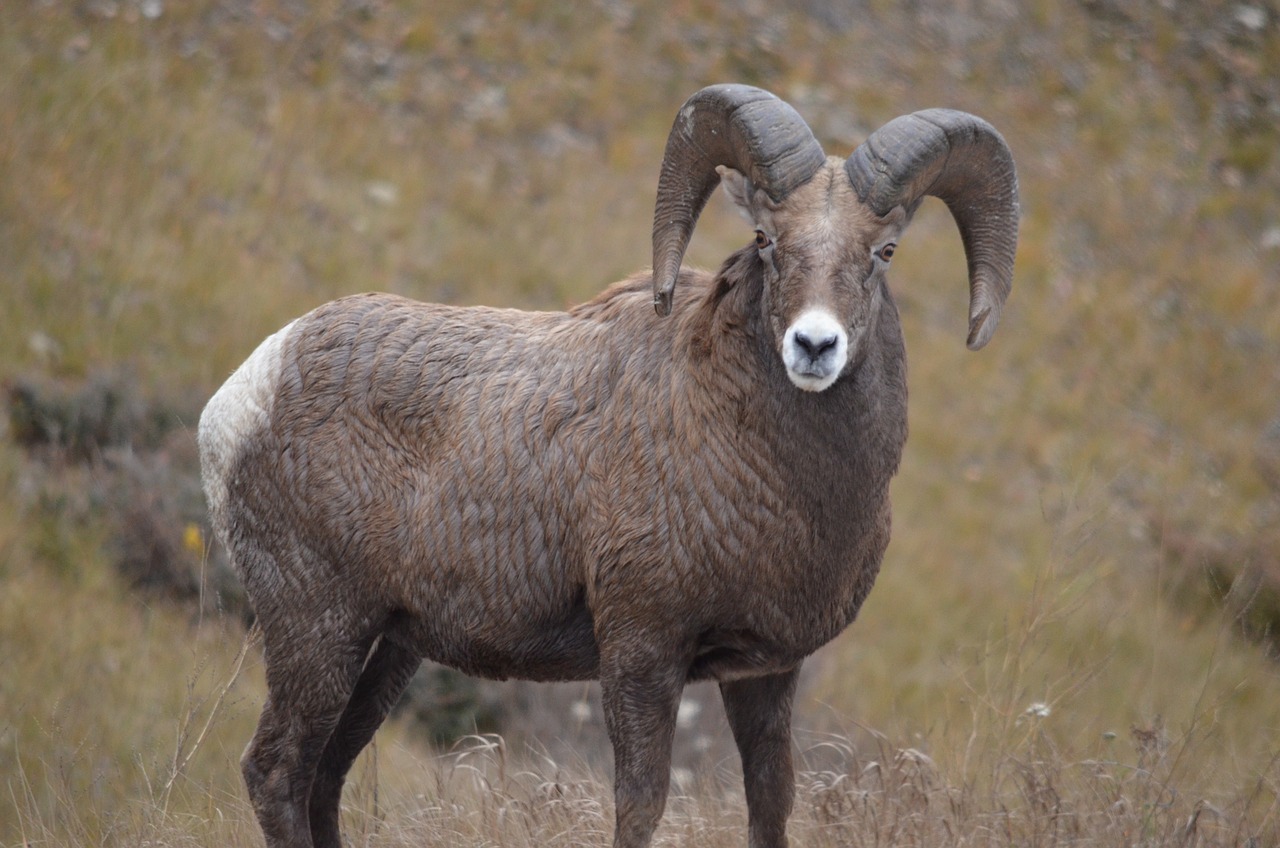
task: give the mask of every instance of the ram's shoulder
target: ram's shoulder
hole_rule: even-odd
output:
[[[608,287],[593,298],[571,309],[569,314],[575,318],[594,320],[610,320],[629,315],[644,318],[653,317],[653,273],[647,270],[632,275]],[[687,303],[700,299],[693,294],[711,286],[712,274],[701,270],[682,269],[680,281],[687,297],[682,298]]]

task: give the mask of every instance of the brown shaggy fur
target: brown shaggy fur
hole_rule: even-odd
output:
[[[765,328],[763,264],[753,247],[732,256],[717,275],[685,272],[676,314],[660,320],[649,307],[650,276],[634,276],[567,314],[426,305],[387,295],[359,295],[324,305],[292,325],[285,339],[269,424],[239,446],[214,513],[263,627],[270,698],[245,760],[246,780],[271,844],[338,846],[337,806],[344,775],[424,656],[477,675],[548,680],[600,678],[616,755],[619,846],[646,843],[665,800],[672,728],[682,686],[691,679],[720,679],[733,730],[743,750],[754,845],[780,845],[791,798],[789,707],[800,662],[851,622],[873,582],[890,533],[887,491],[906,436],[905,363],[896,312],[885,290],[874,342],[858,367],[822,394],[792,387]]]
[[[685,102],[669,136],[655,204],[654,274],[635,276],[566,314],[451,308],[378,294],[346,298],[321,307],[268,339],[210,400],[200,424],[201,459],[214,525],[228,548],[263,629],[269,698],[242,764],[249,792],[271,848],[339,848],[338,809],[344,777],[424,657],[479,675],[554,680],[599,679],[615,763],[615,848],[644,848],[664,808],[677,706],[688,680],[716,679],[743,763],[751,848],[784,848],[794,789],[790,734],[791,708],[801,661],[852,622],[875,579],[890,533],[889,487],[906,439],[905,352],[885,273],[898,240],[924,195],[943,198],[958,223],[970,269],[970,348],[989,340],[1010,287],[1019,213],[1012,155],[994,127],[967,113],[927,109],[885,124],[846,160],[827,156],[795,110],[762,89],[727,84],[702,89]],[[731,256],[716,275],[678,271],[699,212],[718,183],[756,227],[756,244]]]

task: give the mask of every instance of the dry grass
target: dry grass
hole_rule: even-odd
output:
[[[730,78],[768,86],[795,103],[830,150],[844,152],[888,117],[940,104],[982,113],[1006,134],[1019,163],[1025,212],[1014,296],[995,343],[977,357],[963,351],[963,256],[944,210],[925,205],[894,267],[911,359],[911,439],[895,489],[895,540],[861,620],[813,661],[798,720],[808,763],[793,829],[796,844],[1262,845],[1280,843],[1280,684],[1263,580],[1276,574],[1280,498],[1272,433],[1280,416],[1280,162],[1275,155],[1280,14],[1198,4],[919,4],[907,13],[890,4],[651,2],[386,3],[169,3],[95,2],[0,3],[0,384],[86,385],[106,369],[187,416],[268,331],[332,296],[376,287],[434,300],[558,308],[647,263],[653,178],[674,107],[697,86]],[[127,505],[148,509],[133,538],[182,541],[192,518],[160,490],[183,473],[182,420],[162,446],[137,444],[130,487],[105,487],[101,459],[37,461],[11,432],[0,447],[0,844],[258,845],[235,767],[263,694],[255,654],[222,698],[244,636],[237,622],[203,617],[198,607],[131,592],[111,569]],[[557,748],[477,741],[449,756],[426,753],[410,725],[396,724],[359,765],[346,816],[354,844],[604,844],[610,815],[600,751]],[[667,844],[741,844],[744,817],[731,761],[704,760],[660,831]],[[710,265],[747,237],[734,215],[712,208],[690,254]]]
[[[958,779],[919,749],[898,747],[871,731],[803,739],[797,802],[790,829],[793,844],[811,846],[1059,845],[1064,846],[1247,846],[1273,844],[1280,832],[1273,792],[1280,774],[1275,765],[1253,785],[1226,799],[1187,794],[1174,776],[1180,759],[1198,756],[1193,747],[1171,741],[1163,726],[1133,728],[1094,757],[1071,761],[1061,755],[1040,707],[1026,714],[1020,740],[1006,749],[979,753],[981,774],[970,780]],[[355,767],[344,803],[344,823],[350,844],[366,846],[608,846],[612,829],[612,804],[607,782],[580,763],[560,764],[535,751],[511,752],[501,736],[468,737],[443,754],[386,742],[404,732],[398,727],[364,754]],[[69,846],[120,845],[182,846],[259,844],[250,809],[239,793],[196,784],[177,771],[180,799],[171,805],[170,783],[108,810],[95,807],[61,775],[47,776],[39,787],[24,771],[13,780],[20,844]],[[655,841],[656,846],[742,845],[746,813],[732,768],[675,786]],[[52,795],[52,811],[40,796]],[[182,736],[177,750],[193,740]]]

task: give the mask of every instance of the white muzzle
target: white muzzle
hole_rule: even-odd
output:
[[[842,372],[848,358],[848,336],[846,330],[830,312],[824,309],[813,309],[804,313],[795,320],[785,333],[782,348],[783,361],[790,379],[799,388],[808,391],[822,391],[832,385]]]

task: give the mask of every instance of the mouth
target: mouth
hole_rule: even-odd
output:
[[[807,368],[802,370],[788,367],[787,372],[789,378],[794,385],[805,391],[820,392],[830,387],[839,375],[839,371],[831,369]]]

